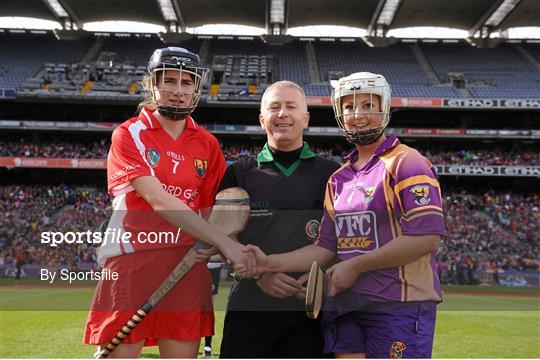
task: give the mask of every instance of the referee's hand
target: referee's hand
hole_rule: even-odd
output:
[[[296,297],[301,300],[304,301],[306,300],[306,295],[307,291],[306,284],[309,278],[309,272],[307,272],[297,279],[297,280],[302,286],[300,290],[295,296]]]
[[[266,294],[275,298],[282,299],[297,295],[302,289],[302,284],[297,280],[283,273],[263,273],[257,281],[257,284],[262,291]]]

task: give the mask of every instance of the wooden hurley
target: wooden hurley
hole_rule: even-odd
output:
[[[322,306],[323,301],[323,297],[325,294],[327,289],[328,283],[326,276],[321,269],[316,261],[314,261],[311,267],[308,280],[306,291],[306,300],[305,304],[307,317],[311,319],[316,319],[318,316]]]

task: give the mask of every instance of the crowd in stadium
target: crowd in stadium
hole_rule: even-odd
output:
[[[474,284],[472,277],[472,271],[477,269],[492,272],[499,270],[539,270],[540,263],[538,257],[540,234],[540,196],[511,193],[497,194],[492,191],[483,194],[451,193],[447,195],[444,204],[447,234],[438,252],[440,278],[443,283],[458,284]]]
[[[109,140],[104,138],[98,141],[91,141],[87,142],[81,141],[76,142],[60,141],[45,141],[47,142],[33,140],[31,141],[24,139],[17,141],[0,141],[0,156],[5,157],[30,157],[53,158],[82,158],[86,159],[95,158],[106,158],[110,144]]]
[[[441,244],[438,255],[440,279],[445,284],[475,284],[472,274],[474,270],[496,271],[501,270],[539,270],[540,264],[538,258],[540,239],[540,196],[511,193],[495,193],[491,191],[485,193],[449,192],[444,196],[447,236]],[[96,267],[95,247],[87,244],[68,244],[52,247],[40,243],[41,231],[95,231],[101,222],[110,216],[111,208],[110,199],[103,189],[79,188],[64,185],[52,186],[31,186],[10,185],[0,187],[0,208],[4,216],[0,217],[0,265],[21,266],[28,264],[45,264],[75,269]]]
[[[464,148],[459,150],[447,149],[443,147],[433,148],[423,148],[422,144],[416,145],[433,164],[448,165],[516,165],[527,166],[540,164],[540,152],[525,148],[513,150],[493,147],[487,148]],[[85,159],[96,158],[101,159],[106,158],[111,143],[107,138],[95,141],[80,141],[76,142],[62,141],[34,141],[30,142],[23,139],[19,141],[0,141],[0,157],[32,157],[55,158],[81,158]],[[222,146],[225,157],[228,162],[234,161],[244,157],[256,154],[260,151],[260,144],[248,144],[244,143],[228,144],[224,143]],[[321,156],[343,163],[343,157],[351,150],[347,145],[337,144],[333,146],[326,145],[322,146],[313,145],[313,150]]]
[[[436,164],[473,165],[503,165],[507,166],[516,165],[540,165],[540,153],[524,149],[516,150],[488,149],[464,149],[456,151],[440,149],[426,149],[423,153],[432,163]]]
[[[29,186],[12,185],[0,187],[0,207],[4,216],[0,217],[0,265],[48,264],[75,269],[82,267],[90,268],[96,264],[95,247],[85,244],[65,244],[53,247],[41,243],[41,233],[45,231],[56,232],[83,232],[88,230],[95,231],[101,222],[110,216],[111,206],[109,197],[104,191],[89,189],[76,188],[64,185],[52,186]]]

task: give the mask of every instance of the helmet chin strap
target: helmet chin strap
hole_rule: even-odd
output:
[[[185,120],[187,117],[191,112],[188,108],[180,108],[172,106],[159,105],[158,107],[157,107],[160,114],[168,119],[175,121],[178,121]]]
[[[350,131],[344,130],[346,140],[353,144],[362,146],[366,146],[372,144],[378,140],[382,136],[384,132],[384,128],[379,128],[377,129],[370,129],[362,132],[354,131]]]

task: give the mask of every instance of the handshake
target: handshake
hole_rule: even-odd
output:
[[[258,280],[258,284],[264,292],[274,297],[283,298],[294,295],[301,298],[305,292],[304,284],[309,277],[307,273],[295,280],[283,273],[288,272],[295,272],[308,271],[314,260],[323,266],[332,262],[335,257],[335,253],[320,247],[313,247],[299,254],[295,252],[290,253],[266,255],[257,245],[243,245],[233,241],[227,247],[223,249],[222,254],[227,260],[227,264],[233,267],[237,278],[257,278],[264,273],[263,282],[272,278],[273,287],[272,291],[266,291]],[[324,292],[328,297],[332,297],[343,290],[349,288],[356,280],[361,273],[366,271],[358,256],[344,261],[338,261],[332,265],[321,275],[324,279]],[[198,261],[206,261],[218,251],[214,248],[206,250],[199,250],[199,256]]]
[[[319,247],[313,247],[300,253],[292,253],[267,255],[256,245],[242,245],[236,242],[229,246],[221,252],[227,259],[227,263],[233,266],[237,278],[250,278],[259,277],[262,273],[266,277],[275,276],[280,277],[279,281],[283,283],[279,290],[287,290],[288,296],[297,295],[292,288],[301,291],[305,289],[303,285],[308,278],[307,273],[297,280],[289,277],[282,273],[307,271],[315,260],[323,266],[332,262],[335,258],[335,253]],[[343,261],[339,261],[328,267],[325,272],[320,274],[325,279],[324,292],[328,297],[332,297],[343,290],[351,287],[361,273],[369,271],[361,261],[362,257],[356,257]],[[280,291],[283,299],[284,292]]]
[[[309,273],[305,273],[300,278],[296,279],[282,272],[274,262],[279,256],[265,254],[258,246],[252,245],[246,245],[241,248],[242,253],[241,258],[246,262],[240,263],[232,263],[237,278],[257,278],[257,285],[262,291],[268,295],[278,299],[285,299],[293,296],[305,302],[307,289],[305,284],[308,279]]]
[[[268,265],[268,257],[258,246],[252,245],[241,245],[240,252],[237,256],[238,256],[237,260],[235,261],[228,257],[228,264],[230,260],[234,269],[235,273],[238,278],[250,278],[259,277],[263,273],[269,271]]]
[[[221,252],[227,259],[227,264],[233,268],[237,278],[257,278],[257,286],[266,294],[278,299],[285,299],[293,296],[305,302],[307,289],[306,284],[309,273],[306,273],[297,279],[290,276],[281,271],[273,261],[279,258],[275,255],[266,255],[259,247],[252,245],[245,246],[235,243],[234,247],[229,246],[227,250]],[[199,257],[198,261],[208,261],[211,255],[216,254],[218,250],[214,249],[199,250]]]

